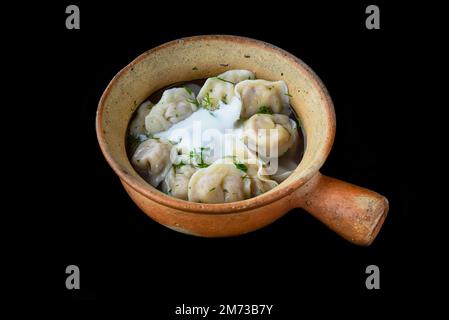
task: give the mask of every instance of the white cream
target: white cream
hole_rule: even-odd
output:
[[[200,108],[187,118],[175,124],[167,130],[154,135],[155,137],[171,141],[172,143],[176,143],[176,148],[186,154],[193,150],[199,152],[201,147],[206,148],[203,153],[205,161],[209,164],[220,158],[233,155],[232,145],[233,141],[240,144],[241,124],[239,121],[241,110],[241,102],[238,98],[234,97],[229,105],[221,102],[219,108],[214,111],[211,111],[204,108]]]

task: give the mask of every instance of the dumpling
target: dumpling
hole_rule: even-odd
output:
[[[276,181],[271,179],[269,176],[261,174],[263,173],[262,167],[263,163],[260,159],[257,163],[253,162],[251,158],[244,160],[238,157],[226,157],[215,162],[217,163],[224,163],[233,165],[240,170],[246,173],[247,176],[250,181],[250,191],[251,197],[254,197],[264,193],[279,185]]]
[[[234,70],[229,70],[217,76],[217,78],[218,78],[234,83],[232,84],[236,84],[242,81],[247,80],[254,80],[256,75],[252,72],[247,70],[239,69],[241,70],[238,69]]]
[[[246,167],[248,168],[247,173],[250,179],[251,183],[251,196],[254,197],[264,193],[278,186],[278,183],[267,176],[265,176],[260,174],[259,166],[250,164]]]
[[[243,128],[242,139],[249,149],[258,154],[262,158],[269,158],[278,157],[284,154],[295,142],[298,137],[296,123],[286,115],[278,114],[271,115],[267,114],[255,114],[245,122]]]
[[[141,176],[153,186],[156,188],[165,177],[172,166],[172,160],[176,155],[176,151],[171,144],[155,139],[148,139],[140,144],[137,148],[132,157],[132,165]],[[174,150],[174,156],[172,153]]]
[[[276,174],[271,176],[272,179],[278,183],[280,183],[287,179],[293,172],[293,170],[286,170],[282,168],[279,168]]]
[[[153,105],[149,100],[147,100],[140,105],[135,113],[135,115],[129,126],[129,133],[134,137],[138,137],[139,135],[143,135],[146,133],[145,122],[145,118],[149,113]]]
[[[266,109],[274,113],[284,113],[288,114],[289,106],[289,101],[288,88],[285,82],[281,80],[275,82],[263,80],[245,80],[236,85],[235,90],[235,94],[242,100],[242,108],[241,117],[246,119],[257,113],[261,110]]]
[[[193,112],[197,110],[197,105],[193,91],[188,88],[174,88],[165,90],[160,100],[151,110],[145,119],[145,126],[148,133],[152,134],[167,130],[174,124],[190,116]]]
[[[187,200],[188,198],[188,185],[191,177],[197,169],[193,166],[188,164],[182,165],[174,164],[170,170],[164,180],[162,186],[162,190],[166,193],[172,196],[180,199]]]
[[[287,152],[280,157],[277,162],[277,170],[271,174],[271,179],[275,180],[276,182],[280,183],[287,179],[293,172],[297,167],[301,159],[301,150],[300,143],[302,142],[298,133],[298,137],[292,145]]]
[[[219,107],[220,101],[225,104],[229,104],[235,95],[235,85],[243,80],[254,79],[255,75],[251,71],[245,70],[229,70],[215,77],[208,78],[201,89],[198,95],[197,99],[199,103],[209,109],[213,110]]]
[[[225,203],[238,201],[246,199],[251,196],[251,182],[247,175],[244,171],[237,169],[234,164],[224,163],[214,163],[206,168],[200,169],[193,174],[190,180],[188,190],[188,200],[191,201],[205,203]]]

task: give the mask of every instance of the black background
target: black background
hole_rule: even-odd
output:
[[[129,303],[144,311],[148,318],[174,318],[174,307],[181,304],[205,305],[232,304],[274,304],[273,318],[289,319],[311,310],[317,315],[328,313],[352,316],[360,306],[369,315],[391,307],[414,309],[413,298],[422,295],[420,269],[423,263],[418,254],[421,250],[416,234],[416,221],[412,178],[409,173],[414,165],[408,159],[410,145],[415,142],[419,133],[410,119],[414,106],[404,99],[410,89],[404,82],[409,75],[411,41],[421,37],[417,31],[404,23],[405,11],[377,1],[381,12],[381,30],[365,29],[365,8],[369,3],[326,4],[245,2],[214,4],[206,2],[143,4],[126,1],[119,4],[76,1],[28,8],[38,22],[29,39],[22,50],[23,57],[34,69],[30,92],[43,108],[39,133],[45,139],[28,146],[40,156],[33,163],[40,180],[34,180],[32,204],[39,216],[32,220],[33,237],[29,261],[39,261],[45,270],[43,290],[35,295],[73,310],[90,306],[107,306],[110,310]],[[376,241],[368,248],[357,247],[341,239],[302,210],[294,210],[266,228],[243,236],[221,239],[203,239],[177,233],[157,224],[142,213],[127,196],[119,181],[102,156],[95,136],[95,113],[100,96],[110,80],[119,70],[144,51],[171,40],[198,34],[233,34],[260,39],[280,47],[299,57],[320,76],[332,96],[337,116],[337,134],[333,149],[321,173],[378,191],[390,200],[390,213]],[[71,3],[79,5],[81,13],[81,30],[65,29],[65,7]],[[379,265],[381,272],[381,290],[365,289],[365,267],[371,264]],[[69,291],[65,287],[65,267],[71,264],[79,266],[81,273],[81,289]]]

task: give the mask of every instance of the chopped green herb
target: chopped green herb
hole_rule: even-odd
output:
[[[238,161],[234,159],[234,164],[236,168],[244,172],[247,172],[248,170],[247,166],[243,163],[239,162]]]
[[[174,163],[173,162],[172,166],[174,170],[174,173],[177,174],[177,172],[175,172],[183,166],[187,164],[182,161],[181,162],[176,164]]]
[[[191,94],[192,96],[193,92],[189,87],[185,86],[184,88],[190,96]]]
[[[201,106],[200,105],[200,103],[195,99],[187,99],[187,103],[188,102],[195,105],[197,107]]]
[[[206,109],[209,109],[213,107],[212,99],[210,97],[209,93],[206,93],[206,94],[203,98],[201,102],[201,106]]]
[[[222,190],[226,193],[230,192],[226,189],[224,189]]]
[[[231,83],[229,84],[235,85],[236,83],[230,81],[219,77],[217,77],[215,78],[224,82]]]
[[[292,97],[293,96],[288,93],[285,93],[286,96]]]
[[[175,164],[175,163],[171,165],[176,169],[178,169],[183,166],[187,164],[182,161],[179,163]]]
[[[210,189],[209,192],[213,192],[212,191],[216,190],[216,187],[214,187]]]
[[[195,159],[196,165],[196,167],[201,168],[205,168],[209,166],[210,165],[205,162],[204,161],[203,152],[207,150],[209,150],[209,148],[204,147],[200,147],[200,151],[198,154],[195,149],[189,153],[189,157],[191,160]]]
[[[260,114],[273,114],[273,112],[271,108],[267,106],[261,106],[258,111],[257,113]]]
[[[191,69],[193,70],[197,70],[199,69],[195,66]]]
[[[209,111],[209,114],[214,117],[216,117],[216,116],[213,112]]]
[[[248,175],[245,175],[240,178],[243,180],[248,178]]]

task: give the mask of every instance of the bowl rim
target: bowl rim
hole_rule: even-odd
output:
[[[220,35],[200,35],[181,38],[167,42],[144,52],[119,71],[111,80],[102,94],[98,106],[96,116],[96,133],[99,145],[106,160],[120,179],[124,183],[145,197],[160,204],[171,208],[198,214],[230,214],[257,208],[276,201],[289,195],[310,180],[319,170],[324,163],[332,147],[334,141],[336,126],[335,112],[332,100],[326,88],[320,78],[309,66],[296,56],[278,47],[267,42],[247,37],[231,35]],[[192,202],[171,197],[148,184],[142,178],[138,179],[128,172],[115,160],[108,147],[102,126],[102,119],[105,102],[116,82],[134,66],[151,54],[160,50],[176,45],[182,42],[199,41],[214,40],[236,42],[259,47],[264,50],[270,50],[293,62],[294,66],[302,72],[307,74],[320,94],[326,110],[329,125],[327,129],[325,144],[317,161],[308,166],[302,177],[283,186],[282,182],[274,191],[240,201],[227,203],[211,204]]]

